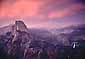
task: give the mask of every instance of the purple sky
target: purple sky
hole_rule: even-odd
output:
[[[19,19],[25,22],[28,27],[33,28],[49,28],[47,29],[54,28],[58,28],[71,25],[80,24],[84,24],[85,20],[84,16],[85,14],[84,9],[85,11],[84,0],[0,0],[0,26],[4,26],[5,25],[14,23],[15,20]]]

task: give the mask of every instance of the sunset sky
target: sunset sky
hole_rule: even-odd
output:
[[[58,28],[66,26],[80,24],[84,24],[85,22],[85,17],[84,19],[85,15],[85,11],[84,13],[85,7],[84,3],[85,1],[83,0],[0,0],[0,26],[2,26],[14,23],[15,20],[19,20],[19,19],[24,21],[27,26],[31,28],[47,28],[49,29],[54,28]]]

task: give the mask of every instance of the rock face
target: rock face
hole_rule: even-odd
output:
[[[27,28],[23,21],[15,21],[15,24],[10,24],[12,25],[5,26],[1,28],[0,29],[0,34],[5,34],[7,32],[12,32],[13,35],[17,30],[22,31],[23,31],[27,32]]]
[[[12,27],[12,33],[15,34],[16,34],[16,30],[17,31],[20,30],[18,31],[23,31],[27,32],[27,28],[23,21],[16,21],[14,25]]]
[[[30,34],[29,34],[27,30],[28,30],[28,29],[24,23],[23,21],[16,21],[14,25],[13,27],[12,25],[12,32],[11,32],[13,36],[14,34],[14,37],[12,41],[13,42],[18,41],[16,40],[21,40],[21,45],[25,45],[22,43],[26,43],[30,41],[28,40],[31,40]]]
[[[15,22],[16,30],[24,31],[27,31],[27,28],[23,21],[17,21]]]

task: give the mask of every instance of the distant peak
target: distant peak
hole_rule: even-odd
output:
[[[25,31],[27,30],[27,26],[25,25],[23,21],[19,20],[14,22],[16,23],[15,24],[16,30]]]

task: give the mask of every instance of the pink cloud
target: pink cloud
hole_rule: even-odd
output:
[[[82,4],[74,4],[70,6],[66,8],[65,8],[62,10],[57,10],[49,12],[48,15],[49,18],[60,18],[68,16],[71,16],[75,14],[79,11],[80,11],[80,9],[84,8]]]
[[[14,17],[19,16],[23,17],[26,16],[34,16],[38,15],[38,10],[39,12],[40,7],[42,4],[42,2],[38,1],[27,1],[21,0],[14,3],[15,4],[9,5],[7,3],[7,7],[6,4],[4,4],[0,11],[0,16],[6,16],[13,17],[16,16]]]
[[[0,10],[0,16],[3,17],[1,16],[5,17],[3,16],[14,17],[30,17],[28,16],[33,17],[38,17],[43,19],[47,17],[52,18],[60,18],[66,16],[72,15],[76,13],[78,11],[80,11],[78,10],[82,7],[81,4],[76,4],[71,6],[67,6],[67,8],[63,8],[62,10],[58,10],[57,11],[57,7],[55,7],[56,10],[52,9],[51,7],[57,6],[61,6],[62,5],[63,7],[63,4],[68,3],[70,3],[70,0],[12,0],[14,1],[8,0],[6,1],[7,0],[3,0],[5,1],[7,2],[2,3]]]

